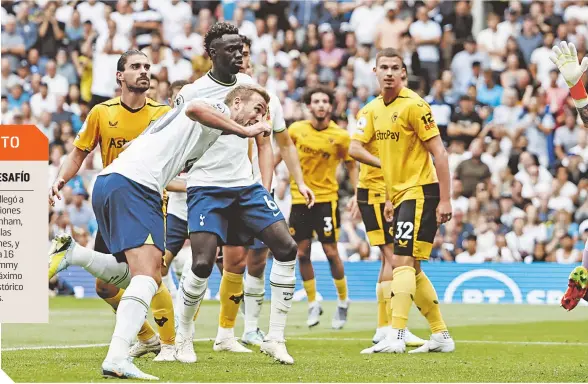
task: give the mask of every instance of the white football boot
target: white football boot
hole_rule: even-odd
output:
[[[176,360],[175,356],[176,350],[174,345],[162,344],[161,349],[159,353],[153,360],[153,361],[158,362],[167,362],[176,361]]]
[[[345,306],[338,305],[336,311],[332,320],[332,328],[337,330],[342,329],[345,324],[347,321],[348,311],[349,305],[349,301],[347,301]]]
[[[294,360],[287,350],[285,345],[285,341],[267,339],[260,345],[260,351],[265,354],[271,357],[275,360],[283,364],[294,364]]]
[[[238,342],[238,338],[235,337],[228,338],[219,340],[215,340],[213,347],[213,350],[216,352],[227,351],[225,352],[246,353],[252,353],[252,351],[244,346]]]
[[[372,344],[376,344],[383,340],[392,330],[391,326],[384,326],[376,329],[376,331],[372,339]]]
[[[242,336],[241,341],[243,344],[250,345],[260,346],[263,342],[265,336],[264,332],[257,328],[258,329],[254,331],[244,332]]]
[[[159,336],[156,335],[144,342],[138,340],[129,350],[129,356],[133,358],[137,358],[149,353],[153,353],[157,355],[161,352],[161,344]]]
[[[390,333],[382,340],[377,344],[365,349],[360,352],[362,354],[385,353],[403,353],[406,351],[405,334],[405,330],[403,329],[398,330],[393,328]]]
[[[318,301],[315,301],[309,305],[307,323],[308,327],[313,327],[319,324],[320,320],[320,316],[324,313]]]
[[[181,334],[177,334],[175,342],[175,360],[185,363],[194,363],[197,361],[197,357],[195,351],[194,352],[193,337],[191,336],[185,336]]]
[[[426,340],[422,339],[415,335],[410,332],[408,328],[405,328],[405,340],[406,346],[411,347],[419,347],[425,344]]]
[[[106,378],[130,379],[151,380],[159,380],[159,378],[145,373],[143,372],[133,364],[131,357],[117,361],[113,361],[105,360],[102,364],[102,376]]]
[[[409,351],[409,353],[421,353],[436,352],[447,353],[455,351],[455,344],[448,331],[443,331],[443,332],[432,334],[429,340],[425,342],[422,346],[416,349]]]

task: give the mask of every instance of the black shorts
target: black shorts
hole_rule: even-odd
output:
[[[338,200],[329,202],[317,203],[310,209],[304,204],[292,204],[289,222],[289,228],[292,236],[296,242],[313,238],[314,233],[318,235],[318,240],[322,243],[336,243],[339,237],[340,223],[340,214],[338,208]]]
[[[436,217],[436,210],[440,200],[439,195],[439,183],[434,183],[412,188],[404,192],[398,204],[395,208],[393,224],[394,235],[394,253],[403,256],[412,256],[420,260],[427,260],[431,254],[433,243],[438,227]]]

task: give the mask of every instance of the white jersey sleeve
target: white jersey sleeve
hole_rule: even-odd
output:
[[[182,170],[190,168],[197,163],[222,134],[221,130],[210,128],[190,119],[185,112],[188,105],[184,103],[176,106],[154,122],[139,136],[107,167],[100,174],[118,173],[134,181],[162,194],[163,190]],[[216,100],[206,99],[197,99],[206,103],[221,112],[230,118],[230,108],[223,103]]]
[[[168,192],[168,196],[169,196],[167,208],[167,213],[175,216],[182,220],[187,221],[187,192]],[[174,179],[186,181],[188,175],[184,171]]]
[[[254,183],[252,166],[248,156],[248,142],[246,138],[242,138],[235,135],[222,135],[215,143],[201,160],[188,171],[187,187],[202,186],[237,187],[250,185]],[[197,97],[204,97],[223,102],[230,91],[240,84],[255,84],[252,78],[245,74],[238,73],[234,82],[230,84],[223,83],[214,78],[209,72],[191,84],[184,86],[178,94],[177,103],[185,103]]]

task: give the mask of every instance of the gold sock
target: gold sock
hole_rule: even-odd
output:
[[[416,288],[416,281],[415,270],[413,267],[405,266],[394,268],[392,284],[391,305],[393,307],[392,324],[392,328],[397,329],[402,329],[406,328],[409,312],[415,296]]]
[[[377,283],[376,291],[377,301],[377,328],[380,328],[386,326],[387,319],[386,312],[386,305],[383,294],[381,286],[381,283]]]
[[[234,328],[235,323],[239,309],[239,305],[243,298],[243,274],[237,274],[229,272],[225,270],[221,279],[220,289],[219,293],[221,306],[219,317],[219,325],[223,328]]]
[[[434,287],[425,273],[422,270],[416,277],[416,292],[414,301],[421,314],[427,319],[432,333],[439,333],[448,330],[442,317],[437,294]]]
[[[151,301],[151,307],[155,323],[156,323],[159,329],[160,338],[162,344],[174,345],[175,341],[175,324],[173,302],[170,292],[163,282],[161,283],[158,290]]]
[[[387,280],[389,281],[384,281],[380,283],[381,288],[384,300],[386,318],[385,319],[385,326],[391,326],[392,322],[391,298],[392,286],[392,280]]]
[[[338,295],[338,300],[343,301],[347,300],[347,296],[348,292],[347,285],[346,277],[344,276],[341,280],[333,279]]]
[[[145,342],[150,339],[156,335],[154,330],[151,326],[148,321],[145,321],[142,326],[137,336],[140,341]],[[103,299],[114,309],[115,314],[121,299],[125,291],[124,289],[119,289],[118,293],[114,297],[110,298]]]
[[[312,280],[303,281],[303,285],[305,290],[307,294],[308,303],[312,303],[312,302],[316,301],[316,280],[314,279],[310,279]]]

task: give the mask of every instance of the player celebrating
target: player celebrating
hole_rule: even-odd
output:
[[[256,238],[254,244],[247,249],[239,246],[224,246],[224,253],[225,269],[234,274],[239,275],[240,279],[235,279],[234,286],[234,294],[243,291],[244,317],[244,331],[241,339],[243,343],[260,346],[263,341],[265,335],[259,328],[259,319],[265,291],[264,273],[269,250],[265,244]],[[268,92],[270,99],[269,109],[267,117],[273,127],[270,145],[275,137],[281,156],[284,160],[298,187],[298,191],[305,197],[309,206],[314,205],[314,194],[304,183],[296,149],[286,129],[281,103],[275,94]],[[243,64],[240,72],[252,76],[252,66],[250,60],[250,52],[251,42],[246,36],[241,36],[243,41]],[[253,143],[251,153],[255,182],[262,182],[262,175],[260,163],[262,161],[255,141],[250,139]],[[224,314],[222,309],[231,305],[222,302],[229,299],[229,295],[221,293],[221,318],[226,320],[229,314]],[[242,276],[247,266],[247,275],[243,285],[239,285],[238,281],[242,281]],[[274,161],[273,156],[263,160],[273,167]],[[236,312],[231,312],[235,317],[229,319],[228,324],[234,324],[236,319]],[[272,193],[275,186],[275,175],[272,175],[271,189]],[[222,276],[221,287],[227,286]]]
[[[318,87],[308,91],[305,95],[304,100],[312,117],[310,120],[295,122],[289,127],[288,132],[297,149],[303,173],[304,180],[312,189],[316,196],[316,204],[309,208],[305,199],[296,189],[294,180],[291,176],[292,205],[290,219],[290,231],[298,246],[298,256],[301,275],[308,299],[309,307],[307,325],[311,328],[319,323],[322,308],[316,300],[316,284],[314,272],[310,259],[311,241],[315,231],[328,259],[338,296],[337,310],[332,320],[332,327],[339,330],[346,323],[348,310],[347,282],[345,277],[343,264],[339,256],[337,246],[340,224],[340,216],[338,208],[338,195],[339,185],[336,179],[337,168],[343,160],[348,170],[354,189],[358,178],[355,161],[348,156],[350,137],[346,130],[341,129],[331,118],[332,106],[334,95],[328,88]]]
[[[374,139],[377,144],[381,168],[386,186],[385,219],[392,222],[394,233],[394,252],[391,262],[393,277],[391,286],[392,330],[386,338],[361,353],[389,352],[402,353],[406,350],[405,333],[410,308],[413,300],[429,323],[432,334],[429,341],[409,353],[432,352],[451,352],[456,348],[442,318],[436,291],[420,266],[420,261],[429,259],[437,226],[451,219],[451,207],[449,189],[448,157],[441,140],[439,131],[427,103],[414,92],[404,87],[402,78],[406,75],[401,56],[394,49],[384,49],[377,54],[375,72],[382,92],[380,96],[371,102],[370,114],[371,124],[365,124],[363,136],[367,142]],[[435,165],[430,156],[435,157]],[[377,162],[369,165],[377,166]]]
[[[53,206],[55,196],[61,199],[59,192],[67,182],[77,174],[85,158],[96,146],[100,144],[103,167],[107,167],[123,150],[124,145],[138,136],[150,123],[171,109],[169,107],[158,103],[146,97],[146,93],[150,85],[150,63],[145,54],[136,50],[130,50],[121,55],[117,64],[117,82],[121,87],[121,96],[102,103],[92,108],[82,128],[74,142],[74,148],[63,164],[49,193],[49,203]],[[133,348],[134,355],[139,356],[150,352],[159,353],[154,361],[174,361],[175,328],[173,310],[173,302],[166,287],[161,285],[152,303],[153,315],[156,323],[160,329],[161,340],[146,320],[138,335],[140,348]],[[110,282],[98,279],[96,283],[96,292],[102,298],[116,311],[124,292]],[[104,253],[110,253],[104,242],[101,231],[97,231],[94,250]]]
[[[392,314],[390,305],[392,288],[392,279],[393,271],[391,267],[394,250],[393,244],[394,240],[392,223],[385,220],[383,215],[386,198],[386,187],[381,169],[377,145],[375,138],[365,137],[365,131],[373,132],[373,125],[366,129],[366,125],[372,125],[372,110],[376,104],[372,102],[360,110],[357,116],[357,129],[352,138],[349,151],[350,156],[361,163],[360,168],[358,185],[355,196],[350,200],[349,207],[353,213],[360,213],[365,226],[368,238],[371,246],[379,246],[382,256],[382,262],[376,289],[377,300],[378,326],[373,339],[374,345],[383,340],[391,331]],[[406,346],[421,346],[426,342],[414,335],[406,327],[405,332]]]
[[[183,274],[176,305],[178,316],[178,332],[176,358],[183,362],[196,362],[193,346],[193,318],[204,295],[209,277],[215,260],[217,247],[224,244],[243,245],[252,240],[252,236],[260,238],[268,245],[274,256],[270,278],[272,289],[270,328],[260,350],[283,363],[292,364],[293,360],[285,347],[284,332],[287,315],[290,308],[295,285],[296,245],[289,234],[284,218],[267,189],[253,180],[251,162],[248,156],[248,141],[234,136],[221,136],[201,161],[189,170],[187,182],[188,190],[188,221],[192,250],[192,267]],[[242,52],[243,44],[237,28],[229,23],[216,23],[205,35],[205,47],[214,64],[209,73],[195,82],[182,88],[175,103],[180,103],[204,96],[220,98],[240,82],[254,83],[248,75],[238,73],[243,64]],[[243,293],[230,294],[242,281],[242,277],[225,271],[224,276],[232,287],[221,287],[221,296],[228,295],[230,306],[222,311],[234,315],[221,317],[217,336],[213,349],[217,351],[252,352],[240,344],[234,336],[234,324],[227,323],[230,318],[235,318]],[[257,145],[271,147],[257,136]],[[263,182],[269,185],[272,180]]]
[[[584,57],[580,64],[576,48],[573,43],[562,41],[559,46],[554,46],[550,58],[557,67],[569,87],[572,98],[581,119],[584,124],[585,128],[588,128],[588,94],[581,78],[588,69],[588,57]],[[568,287],[561,301],[561,305],[568,311],[574,309],[582,298],[588,301],[588,241],[583,252],[582,264],[574,269],[569,277]]]
[[[130,378],[155,380],[159,378],[141,372],[127,357],[131,341],[139,329],[147,313],[149,304],[161,282],[161,262],[165,249],[164,217],[161,209],[163,190],[182,169],[188,168],[197,163],[223,132],[248,137],[269,133],[270,129],[264,119],[269,97],[260,87],[242,85],[236,88],[227,95],[224,103],[208,99],[202,99],[178,106],[163,116],[140,136],[110,165],[100,173],[94,186],[92,200],[99,227],[108,248],[116,255],[125,254],[128,266],[126,277],[128,284],[118,309],[115,328],[108,353],[102,365],[102,372],[105,377]],[[62,235],[53,241],[51,256],[60,271],[71,265],[82,265],[100,260],[103,264],[102,274],[111,274],[120,270],[112,255],[101,254],[76,245],[70,235]]]

